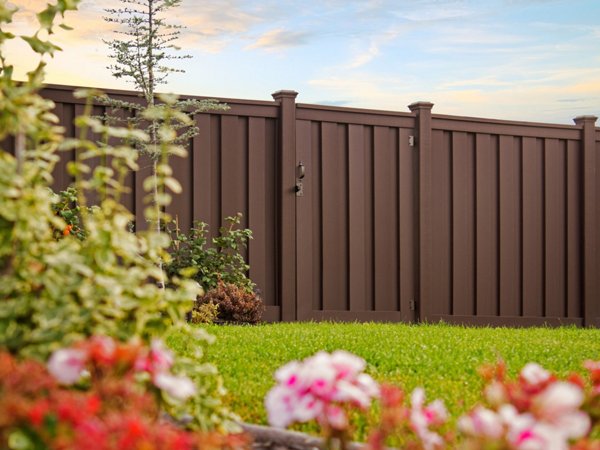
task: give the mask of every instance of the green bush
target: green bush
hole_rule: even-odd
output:
[[[137,169],[137,151],[125,145],[108,145],[113,140],[148,139],[144,132],[110,127],[91,117],[93,92],[79,92],[79,96],[88,98],[84,116],[76,118],[75,124],[80,133],[80,139],[65,139],[52,111],[54,103],[37,95],[43,81],[44,56],[59,50],[50,43],[39,39],[36,35],[24,38],[41,61],[28,75],[26,82],[18,83],[12,79],[12,68],[0,53],[0,142],[15,142],[14,156],[3,148],[0,152],[0,347],[19,357],[33,357],[44,361],[52,351],[93,335],[110,336],[122,341],[136,339],[148,342],[179,327],[194,349],[193,358],[180,358],[176,363],[196,384],[199,395],[182,405],[164,404],[165,409],[174,416],[192,415],[191,427],[211,428],[230,417],[220,401],[223,391],[220,378],[214,366],[203,362],[202,355],[212,338],[201,330],[191,330],[183,319],[202,290],[196,281],[180,276],[172,277],[164,288],[165,274],[159,267],[169,245],[168,235],[152,230],[132,234],[128,228],[133,216],[119,201],[126,189],[122,183],[129,171]],[[157,132],[161,139],[155,150],[160,154],[156,176],[145,180],[144,188],[148,194],[146,219],[156,222],[161,220],[160,210],[170,201],[169,189],[177,193],[181,188],[172,176],[167,157],[185,152],[173,143],[172,123],[190,121],[189,117],[168,107],[177,99],[163,95],[161,105],[147,110],[144,117],[160,124]],[[49,188],[59,149],[75,151],[76,159],[67,167],[75,180],[75,193],[79,207],[78,213],[68,217],[52,206],[56,199]],[[37,15],[41,29],[51,33],[53,21],[56,17],[76,8],[78,0],[59,0]],[[82,241],[71,236],[56,240],[55,230],[66,230],[68,220],[76,220],[86,235]],[[13,10],[0,0],[0,26],[11,21]],[[100,202],[91,214],[86,203],[86,195],[93,192]],[[111,164],[101,164],[93,169],[86,162],[96,158]],[[87,138],[90,132],[102,137],[100,144]],[[15,36],[0,31],[0,43]]]
[[[218,318],[219,308],[217,304],[211,302],[207,302],[199,305],[193,309],[190,313],[190,322],[196,324],[211,324],[215,322]]]
[[[230,323],[248,323],[252,324],[259,323],[265,308],[262,299],[254,292],[250,292],[234,284],[219,281],[217,287],[208,291],[196,301],[192,315],[193,317],[194,311],[201,311],[208,304],[216,305],[218,308],[218,319],[223,322]]]
[[[167,230],[171,238],[170,261],[164,265],[168,276],[177,276],[183,271],[192,270],[192,276],[206,291],[217,288],[219,280],[239,286],[249,293],[253,292],[256,285],[246,276],[249,266],[239,252],[243,248],[247,247],[248,240],[252,238],[252,232],[248,229],[240,229],[241,213],[235,216],[225,218],[226,226],[221,227],[218,235],[210,240],[212,245],[208,245],[208,224],[197,221],[187,234],[180,231],[175,221],[171,223]]]

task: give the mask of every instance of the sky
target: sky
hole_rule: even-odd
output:
[[[215,97],[271,100],[271,93],[283,89],[299,91],[298,102],[408,112],[407,105],[416,101],[434,102],[434,113],[493,118],[571,124],[574,117],[586,114],[600,116],[600,0],[183,0],[180,7],[170,10],[165,17],[169,22],[186,26],[178,43],[191,57],[180,66],[187,72],[174,74],[161,90],[181,94]],[[47,83],[110,88],[131,89],[132,85],[112,77],[109,69],[108,49],[102,40],[114,38],[115,25],[103,21],[104,9],[119,5],[119,0],[83,0],[77,12],[67,13],[66,22],[74,31],[57,30],[53,40],[65,50],[48,61]],[[32,35],[36,23],[35,12],[43,8],[47,0],[11,0],[19,9],[10,31]],[[31,69],[35,61],[23,42],[11,41],[4,49],[18,76]]]

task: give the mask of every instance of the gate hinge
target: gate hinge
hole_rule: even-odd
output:
[[[414,147],[415,145],[415,136],[412,136],[412,135],[408,137],[408,143],[409,147]]]
[[[416,300],[412,299],[410,299],[409,302],[409,310],[411,311],[415,311],[416,309]]]

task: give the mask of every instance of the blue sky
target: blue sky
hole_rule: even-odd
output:
[[[562,123],[572,123],[572,117],[583,114],[600,115],[600,0],[241,0],[183,0],[183,4],[168,15],[171,21],[187,26],[179,44],[194,58],[185,62],[186,73],[173,75],[165,90],[185,94],[270,100],[272,91],[291,88],[299,92],[298,102],[404,111],[409,103],[423,99],[435,103],[434,113]],[[103,8],[117,5],[115,0],[83,0],[79,12],[68,15],[67,23],[75,27],[75,32],[58,32],[55,39],[65,51],[49,62],[47,82],[128,89],[126,82],[113,79],[105,67],[109,62],[102,38],[111,38],[112,27],[101,20]],[[13,28],[21,33],[31,30],[35,12],[46,0],[12,0],[22,11],[16,18]],[[23,44],[11,43],[6,50],[21,74],[32,63]]]

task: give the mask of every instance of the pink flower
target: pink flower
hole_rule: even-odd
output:
[[[551,425],[567,438],[579,438],[585,436],[589,430],[591,423],[589,416],[578,410],[584,400],[584,394],[581,388],[574,384],[566,382],[555,382],[549,386],[541,393],[535,397],[532,408],[535,414],[543,421]]]
[[[523,381],[532,386],[538,386],[550,380],[551,376],[550,372],[546,371],[543,367],[535,363],[529,363],[520,371],[520,376]]]
[[[347,426],[347,416],[341,405],[346,404],[364,409],[369,407],[372,399],[378,395],[378,386],[368,375],[361,373],[366,364],[362,359],[344,351],[337,351],[331,354],[321,351],[301,362],[295,361],[288,363],[276,371],[275,378],[278,383],[266,396],[265,403],[270,423],[274,426],[285,427],[296,422],[305,422],[315,419],[320,421],[323,425],[339,429]]]
[[[166,348],[161,339],[153,339],[149,353],[147,355],[140,358],[136,361],[135,368],[139,371],[145,371],[153,374],[157,374],[169,371],[174,362],[174,357],[172,352]]]
[[[411,395],[411,402],[410,423],[413,430],[419,437],[423,443],[424,449],[429,450],[441,447],[444,442],[440,435],[430,430],[428,427],[443,424],[447,418],[447,412],[443,403],[441,400],[436,400],[425,407],[425,394],[423,388],[416,388]]]
[[[462,416],[458,422],[458,427],[460,431],[470,436],[475,437],[496,440],[501,438],[504,433],[504,429],[501,417],[493,411],[480,406],[477,406],[470,414]]]
[[[59,383],[69,385],[78,381],[87,361],[87,354],[85,351],[76,349],[61,349],[54,352],[49,359],[47,366],[50,373]]]
[[[160,389],[168,393],[172,397],[178,400],[185,400],[196,393],[196,388],[193,382],[188,378],[184,376],[176,376],[166,372],[155,375],[153,380],[155,385]]]

